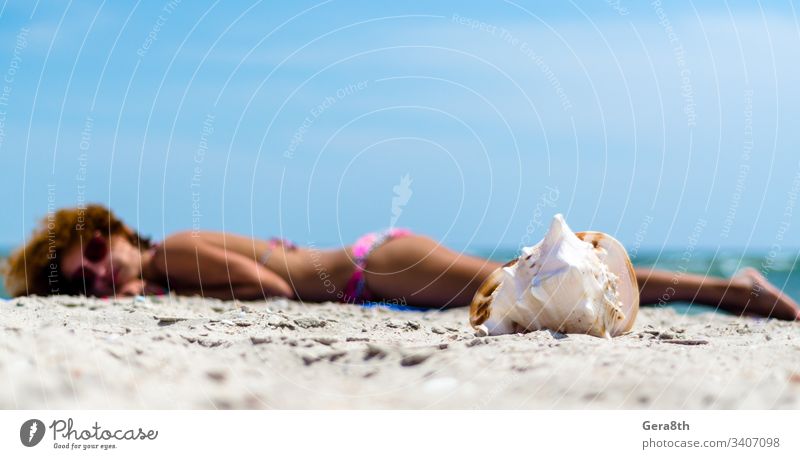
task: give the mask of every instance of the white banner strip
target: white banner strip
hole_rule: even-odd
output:
[[[800,413],[791,411],[497,411],[110,411],[4,411],[0,412],[0,458],[70,457],[140,458],[146,455],[153,457],[231,457],[325,457],[345,455],[349,458],[470,457],[542,457],[547,453],[576,457],[579,453],[592,457],[700,457],[704,458],[771,457],[800,457]]]

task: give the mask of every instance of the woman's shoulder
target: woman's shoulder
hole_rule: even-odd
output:
[[[207,242],[209,238],[213,238],[213,233],[209,232],[185,230],[187,231],[179,231],[168,235],[161,241],[152,245],[158,249],[163,250],[166,248],[170,249],[184,247],[192,247],[201,242]]]
[[[180,231],[169,235],[159,242],[153,242],[147,250],[147,264],[149,268],[149,273],[152,278],[159,279],[163,279],[169,272],[170,277],[180,272],[186,265],[190,268],[194,266],[195,259],[192,255],[196,252],[200,238],[193,235],[191,231]]]
[[[194,245],[202,242],[206,242],[217,245],[224,243],[225,239],[235,237],[237,236],[233,233],[216,231],[200,230],[185,230],[173,233],[167,236],[162,242],[162,244],[183,244],[190,243]]]

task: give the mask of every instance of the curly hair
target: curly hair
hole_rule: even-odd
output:
[[[76,290],[61,272],[60,262],[63,252],[81,241],[87,241],[98,231],[107,238],[117,235],[123,235],[132,244],[144,250],[150,247],[150,240],[130,229],[107,208],[101,205],[94,204],[83,207],[64,208],[47,215],[40,223],[26,243],[11,254],[2,268],[6,290],[14,297],[33,294],[41,295],[72,294],[84,293]]]

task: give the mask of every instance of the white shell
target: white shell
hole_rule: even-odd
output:
[[[544,239],[537,245],[523,249],[520,257],[494,272],[484,283],[476,294],[471,306],[470,323],[481,334],[500,334],[547,329],[564,333],[580,333],[609,338],[630,331],[637,315],[639,304],[638,285],[627,253],[622,245],[607,234],[596,232],[573,233],[567,225],[562,215],[558,214],[554,218]]]

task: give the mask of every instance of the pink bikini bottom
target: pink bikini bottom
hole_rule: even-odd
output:
[[[373,300],[372,294],[366,286],[365,271],[369,255],[378,247],[392,239],[407,236],[413,234],[410,230],[398,228],[392,228],[381,232],[367,234],[358,239],[352,247],[353,259],[356,268],[343,290],[341,300],[350,303],[365,303]],[[272,252],[279,247],[289,250],[295,249],[297,246],[288,240],[280,238],[273,238],[268,241],[268,249],[259,257],[259,261],[262,265],[266,265]]]
[[[406,229],[396,228],[392,228],[379,233],[370,233],[365,235],[358,239],[352,247],[353,256],[356,267],[354,272],[347,284],[344,290],[344,301],[354,303],[362,303],[374,300],[372,295],[366,285],[365,272],[368,256],[378,247],[392,239],[411,235],[413,233]]]

